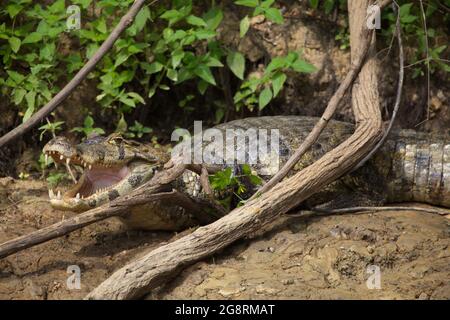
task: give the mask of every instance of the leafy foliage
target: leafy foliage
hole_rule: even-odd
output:
[[[252,77],[242,83],[240,90],[236,92],[234,99],[235,105],[239,108],[244,105],[248,107],[251,111],[257,104],[260,111],[267,106],[269,102],[279,94],[287,78],[286,72],[289,70],[302,73],[311,73],[316,71],[316,68],[311,64],[302,59],[300,53],[292,52],[284,56],[274,57],[266,68],[263,75],[259,77]]]
[[[217,30],[223,19],[223,13],[220,7],[214,5],[202,13],[194,13],[192,0],[172,0],[169,8],[165,2],[154,7],[144,6],[137,15],[133,23],[105,57],[99,63],[89,77],[96,80],[98,92],[96,100],[103,109],[110,109],[117,114],[117,125],[124,116],[139,105],[146,105],[159,90],[166,91],[185,82],[195,82],[200,96],[211,86],[218,86],[214,70],[227,66],[238,79],[244,82],[246,61],[242,53],[224,46],[217,38]],[[80,6],[82,22],[80,30],[68,30],[66,24],[68,17],[64,0],[56,0],[50,5],[39,4],[29,0],[11,0],[0,12],[0,56],[5,69],[0,71],[1,94],[10,97],[25,122],[37,110],[50,100],[60,89],[59,85],[68,81],[96,51],[134,0],[101,0],[94,2],[90,0],[74,0],[70,3]],[[253,10],[241,20],[241,37],[251,28],[249,16],[263,15],[267,19],[276,23],[283,23],[284,19],[274,0],[239,0],[234,4]],[[282,88],[278,85],[283,82],[280,77],[272,93],[263,90],[261,105],[266,105]],[[73,130],[86,134],[98,130],[92,127],[93,118],[87,114],[83,127],[78,127]],[[138,137],[150,132],[136,123],[130,129],[129,135]],[[188,109],[187,104],[195,97],[192,93],[179,103],[180,107]],[[42,126],[43,132],[60,129]],[[90,11],[95,7],[95,15]]]
[[[439,40],[443,33],[436,28],[439,24],[447,24],[450,20],[450,15],[448,9],[450,6],[450,0],[441,1],[437,0],[424,1],[424,11],[423,13],[419,1],[402,0],[397,1],[400,7],[399,14],[402,31],[405,44],[412,48],[418,48],[406,56],[407,64],[414,68],[410,74],[412,78],[416,78],[420,76],[424,76],[429,64],[430,72],[433,73],[439,69],[449,73],[450,67],[447,60],[443,58],[444,54],[448,51],[448,45]],[[395,25],[397,18],[393,11],[387,8],[381,13],[382,23],[381,35],[385,40],[388,45],[391,45],[392,38],[395,32]],[[330,14],[334,7],[345,11],[347,0],[309,0],[310,6],[315,9],[322,10],[327,14]],[[338,31],[335,37],[340,43],[340,48],[346,51],[349,47],[349,35],[348,24],[346,20]]]

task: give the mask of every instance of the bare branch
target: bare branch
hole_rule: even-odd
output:
[[[353,170],[356,170],[365,164],[378,150],[384,143],[388,136],[391,130],[397,116],[401,101],[403,85],[404,77],[404,56],[402,40],[401,31],[400,17],[399,10],[399,6],[395,0],[392,5],[394,12],[397,13],[396,28],[396,33],[398,42],[399,50],[399,72],[396,99],[394,107],[392,116],[388,126],[382,138],[373,149]]]

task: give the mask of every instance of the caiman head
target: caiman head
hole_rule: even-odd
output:
[[[99,136],[90,137],[77,145],[72,145],[66,137],[57,137],[48,142],[44,147],[43,151],[46,158],[51,157],[55,163],[61,163],[69,165],[77,165],[82,167],[84,171],[78,182],[63,194],[59,191],[48,190],[52,207],[62,210],[79,211],[84,211],[103,204],[116,198],[120,195],[125,195],[152,178],[156,168],[168,160],[164,152],[150,146],[126,140],[118,134],[113,134],[107,137]]]

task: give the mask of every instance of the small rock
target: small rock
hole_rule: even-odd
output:
[[[428,300],[429,298],[427,294],[423,292],[419,295],[418,300]]]
[[[285,279],[282,281],[283,285],[289,285],[294,284],[294,279]]]

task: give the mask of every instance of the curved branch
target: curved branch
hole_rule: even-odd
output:
[[[155,288],[165,282],[183,267],[210,255],[227,246],[241,237],[248,236],[267,227],[279,217],[322,188],[350,170],[368,153],[383,135],[376,74],[377,66],[372,57],[366,62],[353,88],[352,105],[357,123],[356,130],[350,138],[302,171],[278,184],[269,192],[264,193],[258,198],[248,201],[244,206],[236,208],[226,216],[207,226],[199,228],[190,234],[150,252],[115,272],[87,296],[88,299],[131,299],[141,297],[151,289]],[[349,0],[350,24],[352,55],[353,62],[361,52],[360,33],[365,27],[366,9],[370,0]]]

